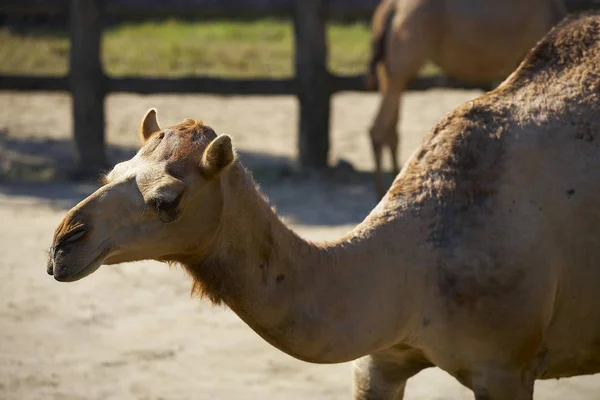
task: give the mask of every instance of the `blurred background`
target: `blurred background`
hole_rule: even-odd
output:
[[[173,125],[186,118],[200,119],[220,133],[230,134],[244,164],[249,167],[280,215],[302,235],[313,240],[330,240],[354,228],[378,202],[373,183],[373,162],[368,132],[380,102],[380,94],[365,88],[365,76],[371,56],[371,19],[378,0],[121,0],[2,0],[0,10],[0,250],[0,399],[224,399],[247,398],[290,399],[349,399],[351,380],[349,364],[321,366],[299,362],[269,346],[229,311],[189,297],[190,283],[184,271],[153,262],[102,268],[92,277],[72,285],[59,284],[45,274],[46,254],[54,229],[68,209],[95,190],[97,174],[138,151],[138,123],[148,108],[156,106],[161,126]],[[457,81],[429,60],[404,92],[400,112],[401,162],[407,159],[423,137],[446,112],[490,88]],[[444,372],[431,368],[409,381],[406,399],[468,399],[473,395]],[[600,376],[536,383],[536,399],[600,399]],[[568,12],[600,7],[596,0],[565,0]],[[394,175],[386,173],[388,185]]]

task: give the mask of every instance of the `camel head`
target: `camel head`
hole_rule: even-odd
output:
[[[159,127],[155,110],[151,109],[144,117],[141,126],[142,147],[132,159],[118,164],[103,179],[103,185],[97,190],[70,210],[56,229],[50,251],[48,271],[56,280],[69,282],[80,279],[92,273],[104,264],[112,264],[149,259],[182,262],[193,261],[192,257],[198,257],[209,247],[216,236],[223,207],[221,183],[224,174],[235,158],[230,138],[225,135],[217,136],[211,128],[199,122],[187,119],[181,123],[163,130]]]

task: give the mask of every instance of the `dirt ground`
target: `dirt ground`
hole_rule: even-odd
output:
[[[270,347],[226,308],[213,308],[206,302],[190,297],[190,281],[182,270],[151,262],[101,268],[95,275],[73,284],[59,284],[45,273],[46,253],[54,229],[67,209],[93,190],[95,185],[59,183],[0,183],[0,399],[289,399],[349,399],[351,380],[349,364],[315,365],[298,361]],[[375,204],[370,172],[371,158],[366,131],[378,101],[377,95],[347,94],[335,97],[333,111],[332,160],[345,160],[340,176],[317,180],[283,176],[279,171],[295,154],[296,102],[290,97],[153,96],[115,95],[107,99],[107,132],[112,161],[131,155],[137,145],[137,127],[144,112],[151,106],[157,107],[162,125],[174,124],[187,117],[202,119],[221,133],[231,134],[244,162],[256,172],[257,179],[283,217],[303,236],[315,240],[336,238],[361,221]],[[70,98],[62,94],[22,94],[2,92],[0,96],[0,175],[25,179],[53,176],[56,167],[64,168],[70,164]],[[479,94],[475,91],[433,90],[406,95],[402,115],[402,157],[405,161],[423,136],[443,115],[457,105]],[[409,381],[406,399],[473,399],[472,393],[439,369],[428,369]],[[535,399],[600,399],[600,375],[537,382]]]

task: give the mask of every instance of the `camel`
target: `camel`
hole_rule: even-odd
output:
[[[69,210],[55,232],[47,270],[59,282],[77,281],[102,266],[148,259],[180,264],[191,274],[193,292],[231,308],[246,324],[271,345],[298,359],[314,363],[354,362],[354,399],[402,400],[407,379],[426,367],[439,366],[473,391],[477,400],[533,399],[534,380],[600,373],[600,107],[600,14],[586,14],[578,18],[568,18],[551,30],[501,86],[450,111],[425,137],[382,200],[358,226],[336,241],[317,243],[302,239],[280,220],[237,157],[230,135],[218,134],[206,124],[190,119],[161,130],[154,108],[146,114],[140,127],[143,145],[134,158],[116,165],[98,190]]]
[[[389,148],[394,174],[398,175],[399,167],[398,161],[399,143],[398,131],[400,102],[402,93],[427,60],[431,60],[443,70],[447,76],[471,84],[482,86],[498,83],[504,79],[516,68],[527,52],[555,24],[566,15],[566,8],[561,0],[382,0],[373,14],[371,52],[367,74],[367,87],[372,89],[378,85],[381,96],[379,107],[369,131],[375,165],[375,188],[378,196],[382,197],[385,192],[382,162],[383,148]]]

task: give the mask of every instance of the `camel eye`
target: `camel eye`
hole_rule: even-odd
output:
[[[161,211],[169,211],[177,208],[181,200],[182,195],[178,195],[177,197],[171,200],[168,200],[162,197],[158,197],[150,200],[149,204],[154,210]]]
[[[166,222],[170,222],[176,219],[179,215],[178,207],[182,198],[182,194],[180,194],[172,200],[168,200],[162,197],[159,197],[151,199],[148,204],[150,208],[158,214],[161,221]]]

